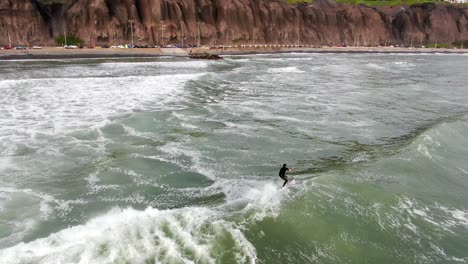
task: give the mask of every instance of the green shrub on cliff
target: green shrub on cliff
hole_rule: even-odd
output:
[[[451,44],[447,43],[430,43],[432,44],[428,44],[427,47],[430,48],[453,48]]]
[[[466,48],[464,49],[468,48],[468,40],[465,40],[461,41],[457,41],[453,43],[452,43],[455,47],[460,48]]]
[[[457,41],[450,43],[431,43],[426,46],[429,48],[447,48],[445,49],[454,48],[464,48],[464,49],[468,48],[468,40],[459,40],[461,41]]]
[[[84,42],[82,39],[75,37],[73,37],[67,36],[67,42],[66,44],[69,45],[83,46]],[[56,41],[57,45],[61,46],[65,45],[65,37],[64,36],[60,36],[56,38]]]

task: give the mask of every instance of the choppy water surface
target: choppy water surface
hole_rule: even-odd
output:
[[[150,59],[62,60],[1,62],[0,70],[0,263],[468,263],[468,223],[468,55],[371,54],[285,54],[276,55],[234,56],[214,62],[169,58]],[[282,162],[299,170],[288,188],[282,188],[277,173]]]

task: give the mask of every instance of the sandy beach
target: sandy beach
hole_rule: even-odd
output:
[[[121,49],[101,48],[99,47],[91,49],[87,48],[81,49],[65,49],[58,47],[54,47],[38,49],[16,50],[0,50],[0,60],[38,59],[86,58],[138,57],[178,56],[188,56],[190,52],[207,52],[212,54],[225,55],[255,54],[262,53],[286,53],[293,52],[316,53],[455,53],[464,54],[468,53],[468,49],[419,48],[381,47],[298,47],[265,47],[265,45],[244,45],[241,47],[231,47],[217,48],[211,47],[183,49],[179,48],[155,48]]]

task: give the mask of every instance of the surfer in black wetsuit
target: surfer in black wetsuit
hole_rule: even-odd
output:
[[[290,171],[289,170],[286,166],[286,164],[283,164],[283,166],[280,170],[279,172],[279,176],[285,181],[283,185],[283,187],[285,186],[288,181],[288,177],[285,175],[286,171]]]

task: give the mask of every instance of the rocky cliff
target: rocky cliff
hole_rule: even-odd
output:
[[[181,43],[182,31],[188,43],[197,43],[199,31],[201,44],[261,43],[279,43],[287,44],[298,43],[317,44],[376,45],[410,43],[418,44],[423,43],[449,42],[468,39],[468,9],[445,4],[424,4],[409,6],[384,7],[380,8],[342,4],[329,0],[316,0],[309,4],[300,4],[292,5],[283,0],[67,0],[57,1],[19,0],[0,0],[0,44],[8,44],[8,34],[14,44],[34,45],[55,44],[55,38],[67,32],[67,36],[74,36],[83,39],[86,45],[99,44],[116,44],[129,43],[133,32],[135,44]]]

